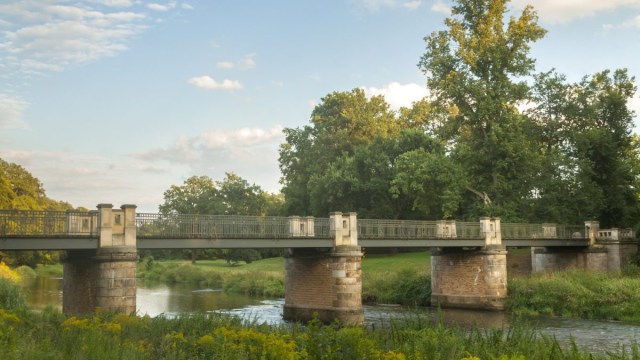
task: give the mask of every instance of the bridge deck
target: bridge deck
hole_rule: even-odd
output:
[[[142,249],[195,249],[218,248],[328,248],[334,245],[332,224],[330,218],[294,217],[281,217],[159,214],[137,213],[136,220],[137,248]],[[73,211],[62,212],[48,211],[26,211],[0,210],[0,250],[49,250],[94,249],[99,248],[98,229],[98,213],[94,211],[87,212]],[[479,222],[448,222],[426,221],[357,219],[358,243],[364,247],[480,247],[485,245]],[[589,246],[584,234],[584,227],[546,224],[505,224],[501,228],[502,244],[509,247],[547,246]]]

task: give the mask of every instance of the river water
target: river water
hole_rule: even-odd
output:
[[[187,285],[155,285],[139,283],[137,291],[137,310],[140,315],[158,316],[162,315],[170,317],[195,312],[222,312],[247,319],[274,324],[283,323],[282,317],[283,299],[258,299],[236,294],[229,294],[219,289],[200,288]],[[611,351],[618,352],[623,346],[628,349],[635,343],[640,344],[640,326],[625,324],[619,322],[586,320],[546,317],[537,317],[527,320],[538,328],[541,333],[556,337],[561,344],[568,344],[572,338],[579,348],[583,348],[598,352]],[[427,308],[409,309],[392,306],[364,306],[365,323],[370,326],[382,325],[393,319],[401,319],[418,315],[425,319],[442,319],[448,323],[455,323],[462,326],[477,325],[483,327],[508,327],[513,320],[508,314],[500,312],[490,312],[463,310],[447,310],[440,312]],[[41,309],[47,306],[52,306],[61,310],[62,306],[62,278],[40,276],[32,283],[25,286],[31,308]]]

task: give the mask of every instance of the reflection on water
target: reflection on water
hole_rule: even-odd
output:
[[[137,311],[141,315],[157,316],[161,314],[169,316],[198,312],[222,312],[261,323],[282,324],[283,299],[257,299],[241,295],[224,293],[221,289],[199,288],[185,284],[170,286],[139,283],[137,291]],[[631,325],[614,322],[542,317],[538,317],[526,320],[546,335],[555,336],[561,344],[569,344],[572,338],[579,347],[599,352],[606,351],[617,351],[624,345],[627,349],[635,343],[640,343],[640,326]],[[384,326],[395,320],[420,321],[430,322],[441,320],[449,324],[453,323],[465,327],[472,326],[501,328],[509,326],[512,319],[509,315],[502,312],[491,312],[449,309],[440,311],[429,308],[416,308],[412,309],[390,306],[364,306],[365,322],[367,326]],[[31,284],[25,286],[31,307],[37,309],[52,306],[61,310],[62,298],[62,278],[39,277]]]

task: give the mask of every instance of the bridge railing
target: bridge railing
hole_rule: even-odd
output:
[[[358,219],[358,237],[364,239],[421,239],[454,238],[477,239],[481,238],[479,223],[461,222],[455,222],[455,229],[452,222],[430,221],[405,220]]]
[[[503,223],[501,226],[501,233],[502,239],[585,239],[584,226],[576,225],[541,224],[511,223]]]
[[[209,238],[213,239],[220,238],[277,238],[310,237],[320,238],[329,237],[330,219],[314,218],[314,232],[301,233],[292,230],[292,219],[287,217],[218,215],[155,214],[147,213],[136,213],[137,237],[142,238]]]
[[[20,210],[0,210],[0,236],[5,237],[13,236],[22,237],[50,237],[73,236],[97,236],[97,214],[94,212],[72,211],[42,211]]]

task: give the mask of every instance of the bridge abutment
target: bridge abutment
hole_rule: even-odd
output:
[[[285,302],[283,312],[284,319],[305,322],[309,321],[315,318],[325,323],[337,321],[342,324],[350,325],[364,323],[364,314],[362,306],[362,285],[361,270],[362,252],[361,247],[357,245],[357,234],[356,213],[350,213],[344,216],[340,213],[331,213],[331,229],[335,239],[335,245],[331,250],[325,251],[314,249],[290,249],[285,259]]]
[[[136,263],[137,259],[135,213],[135,205],[124,205],[118,210],[113,210],[111,204],[99,204],[98,209],[98,220],[99,248],[95,250],[69,250],[64,261],[63,270],[63,313],[73,315],[92,313],[98,309],[111,312],[135,313],[136,309]]]

